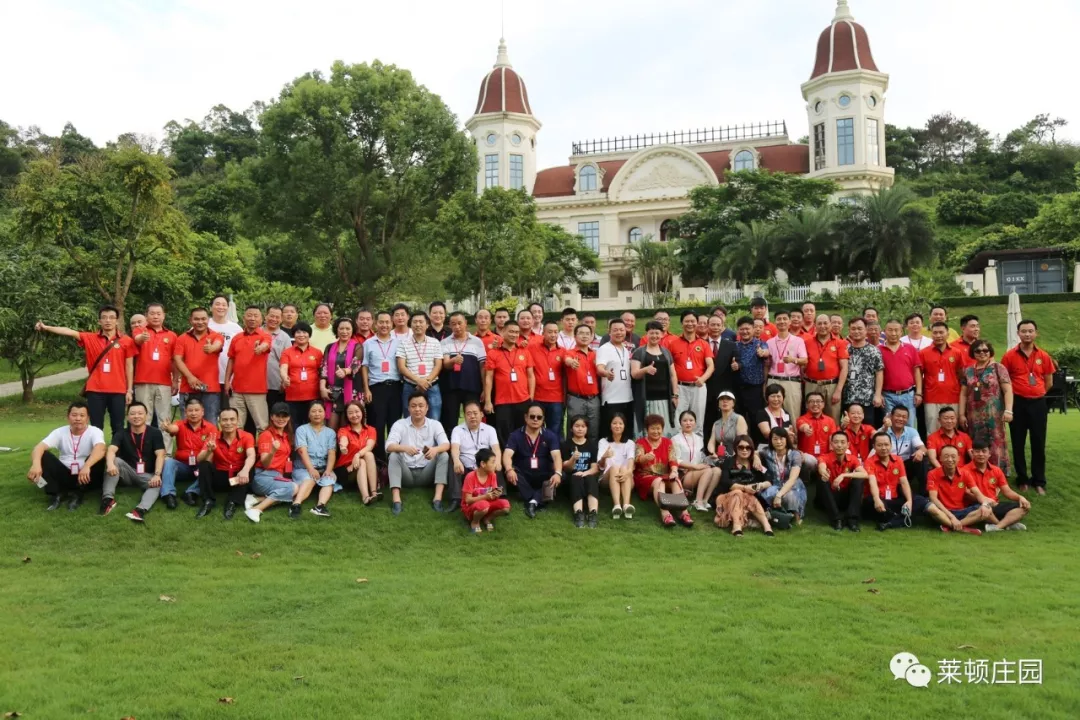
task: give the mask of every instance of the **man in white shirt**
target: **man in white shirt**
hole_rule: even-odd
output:
[[[635,348],[629,345],[626,338],[627,330],[625,323],[620,319],[613,319],[609,326],[609,341],[601,345],[596,352],[597,373],[601,380],[601,403],[599,436],[605,436],[609,433],[611,420],[617,413],[622,415],[627,425],[626,434],[632,437],[633,431],[634,406],[630,374],[630,356]]]
[[[436,485],[432,508],[439,513],[443,511],[442,497],[447,483],[449,441],[440,422],[426,417],[428,410],[427,398],[423,390],[414,390],[408,401],[408,417],[398,420],[392,427],[386,441],[386,452],[388,456],[388,472],[392,498],[392,511],[394,515],[401,514],[402,507],[400,490],[403,486],[418,487]]]
[[[920,351],[925,348],[931,346],[933,342],[932,338],[923,335],[923,318],[921,314],[917,313],[909,314],[905,319],[905,323],[907,334],[900,339],[900,343],[912,345],[916,351]]]
[[[446,511],[451,512],[457,508],[460,503],[464,477],[477,467],[475,456],[477,451],[484,448],[489,449],[495,454],[495,468],[500,486],[506,489],[501,463],[501,452],[495,428],[483,422],[484,415],[478,401],[472,400],[465,403],[464,408],[465,422],[456,426],[450,435],[450,455],[453,466],[450,503]]]
[[[219,366],[219,381],[224,389],[226,369],[228,362],[228,351],[233,338],[243,332],[243,328],[238,323],[227,320],[229,301],[225,295],[219,294],[214,297],[211,306],[211,317],[208,322],[208,329],[221,335],[224,339],[224,344],[218,358]],[[227,403],[223,402],[221,407],[225,407]]]
[[[106,449],[104,435],[102,429],[89,425],[89,413],[87,404],[81,400],[70,403],[67,414],[68,424],[54,430],[35,446],[31,454],[31,464],[26,478],[43,490],[50,500],[46,510],[51,511],[60,507],[64,493],[69,494],[68,511],[75,511],[82,502],[85,490],[92,486],[99,486],[103,483]],[[55,456],[48,450],[58,450]]]
[[[575,334],[575,329],[578,323],[577,314],[575,308],[566,308],[562,311],[561,324],[562,328],[559,333],[556,341],[558,346],[566,350],[572,350],[576,349],[577,345]]]

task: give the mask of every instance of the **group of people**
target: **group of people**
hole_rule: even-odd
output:
[[[812,495],[835,528],[858,530],[860,518],[872,518],[878,528],[902,527],[927,514],[944,530],[1017,529],[1030,504],[1004,481],[1010,468],[1004,425],[1010,424],[1018,489],[1045,493],[1046,391],[1052,386],[1055,361],[1035,343],[1038,327],[1028,319],[1019,324],[1020,343],[995,363],[992,346],[979,338],[978,318],[965,315],[956,334],[942,306],[931,309],[928,332],[919,313],[881,325],[874,307],[849,320],[817,313],[813,303],[769,317],[767,303],[758,297],[730,331],[725,307],[682,313],[680,334],[672,334],[668,312],[657,311],[639,336],[634,312],[610,318],[601,337],[595,316],[566,308],[557,321],[546,321],[539,303],[517,312],[479,310],[473,321],[435,301],[424,311],[403,306],[334,319],[330,305],[318,304],[308,325],[295,306],[244,308],[242,325],[228,321],[228,298],[217,296],[208,309],[194,308],[182,333],[167,329],[164,307],[156,303],[131,319],[126,335],[115,307],[101,308],[98,333],[38,324],[38,330],[73,337],[84,351],[89,374],[83,400],[69,407],[68,422],[34,448],[29,475],[48,495],[48,508],[77,508],[87,487],[102,486],[101,514],[114,510],[117,484],[140,487],[144,494],[127,517],[140,522],[160,498],[170,510],[181,500],[205,518],[224,492],[226,519],[241,510],[255,523],[273,504],[287,504],[294,519],[313,494],[312,514],[327,518],[334,493],[355,485],[365,506],[379,501],[388,487],[393,514],[403,512],[401,488],[435,486],[430,506],[437,511],[462,510],[474,533],[493,529],[493,518],[509,511],[506,486],[515,486],[529,518],[546,508],[566,481],[576,526],[596,527],[602,486],[610,492],[613,518],[634,518],[633,492],[656,505],[664,526],[694,525],[690,510],[714,513],[714,522],[739,537],[745,528],[801,523]],[[172,398],[178,393],[182,418],[173,421]],[[107,448],[102,431],[108,414],[112,442]],[[1023,453],[1030,437],[1031,474]]]

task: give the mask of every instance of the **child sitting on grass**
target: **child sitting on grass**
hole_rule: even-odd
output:
[[[475,453],[476,469],[465,476],[463,484],[461,506],[463,512],[470,523],[471,533],[482,533],[481,522],[486,523],[486,529],[490,532],[494,530],[493,517],[510,513],[510,502],[503,497],[503,490],[498,486],[495,468],[495,455],[489,448],[482,448]]]

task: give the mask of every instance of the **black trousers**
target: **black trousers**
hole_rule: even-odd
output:
[[[88,409],[90,424],[103,430],[105,429],[104,420],[107,411],[109,415],[111,433],[110,437],[117,437],[123,432],[126,412],[126,398],[124,393],[118,393],[87,392],[86,399]]]
[[[1048,408],[1045,397],[1030,399],[1022,397],[1014,393],[1013,420],[1010,426],[1010,432],[1017,485],[1046,486],[1045,466],[1046,464],[1045,451],[1048,415]],[[1029,475],[1025,454],[1025,448],[1029,433],[1031,449],[1031,471]]]
[[[385,464],[387,459],[384,448],[384,440],[395,421],[401,418],[402,410],[401,405],[402,381],[387,381],[371,385],[372,401],[366,408],[368,413],[367,422],[375,428],[376,436],[376,444],[374,450],[377,458]]]
[[[292,401],[288,401],[294,433],[299,426],[309,423],[308,414],[311,407],[318,400],[313,400]]]
[[[758,412],[764,409],[765,403],[763,396],[763,385],[754,385],[740,384],[737,393],[739,413],[750,422],[755,418]],[[712,431],[709,427],[705,432]]]
[[[495,427],[501,448],[505,448],[509,435],[516,429],[522,427],[525,423],[525,413],[528,402],[495,405]]]
[[[478,394],[459,389],[451,389],[448,382],[440,382],[442,403],[440,422],[448,435],[458,424],[463,405],[468,401],[478,399]]]
[[[548,481],[551,476],[541,471],[527,470],[523,470],[515,467],[517,478],[517,489],[524,503],[528,503],[534,501],[539,505],[544,505],[543,492],[544,483]]]
[[[585,500],[587,496],[599,498],[599,475],[584,476],[573,473],[570,477],[570,482],[571,498],[573,503]]]
[[[847,487],[835,491],[831,483],[819,482],[816,496],[818,504],[828,514],[830,522],[836,522],[844,519],[855,520],[859,519],[863,495],[864,480],[860,479],[850,479]]]
[[[209,461],[198,464],[199,471],[198,480],[201,496],[204,501],[216,501],[216,492],[227,492],[227,501],[243,506],[250,485],[239,485],[233,486],[229,484],[229,473],[216,469]]]
[[[905,460],[904,464],[912,494],[918,496],[926,496],[926,481],[928,460],[924,457],[922,461],[917,462],[911,459]]]
[[[634,403],[631,401],[626,403],[620,403],[602,404],[600,411],[600,425],[598,435],[600,438],[607,436],[610,431],[610,424],[612,419],[616,414],[620,414],[624,417],[625,421],[624,437],[635,438],[634,429]]]
[[[47,483],[43,490],[46,495],[57,495],[65,493],[77,493],[81,494],[90,489],[101,487],[103,483],[105,463],[103,459],[90,468],[90,482],[86,485],[78,485],[78,475],[71,474],[71,468],[63,464],[56,455],[46,452],[42,457],[41,463],[43,476]]]

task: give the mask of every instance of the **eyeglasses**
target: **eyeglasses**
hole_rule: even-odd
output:
[[[980,348],[973,351],[973,354],[989,354],[990,350],[988,348],[982,347],[984,348]]]
[[[544,415],[531,414],[527,416],[527,419],[534,420],[543,420]]]
[[[740,445],[735,449],[740,450],[752,450],[752,447],[748,445]]]

